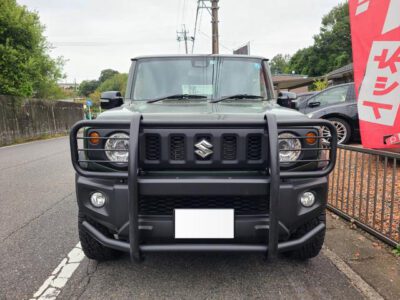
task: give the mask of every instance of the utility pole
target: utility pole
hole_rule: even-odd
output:
[[[212,21],[211,19],[212,27],[212,54],[219,54],[219,42],[218,23],[219,23],[218,16],[218,8],[219,10],[218,4],[219,0],[211,0],[211,7],[212,15],[211,13]]]
[[[188,53],[188,44],[187,42],[188,40],[193,42],[194,41],[194,37],[188,36],[189,31],[186,30],[185,24],[182,24],[182,29],[179,33],[177,30],[177,41],[179,42],[184,41],[185,45],[185,51],[187,55]]]

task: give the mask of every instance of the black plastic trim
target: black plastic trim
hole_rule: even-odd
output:
[[[141,252],[201,252],[205,251],[218,252],[267,252],[269,247],[267,245],[257,244],[153,244],[151,245],[140,245],[139,248]],[[107,237],[85,220],[82,224],[85,230],[95,239],[101,244],[106,247],[125,252],[130,252],[131,250],[130,244],[127,242],[117,240]],[[296,249],[307,243],[316,235],[325,229],[325,223],[320,223],[319,225],[307,233],[299,239],[278,243],[277,248],[278,252],[284,252]]]
[[[139,215],[138,200],[139,196],[138,185],[138,167],[139,135],[140,130],[141,114],[135,114],[132,119],[130,126],[129,162],[128,163],[128,200],[129,230],[130,252],[131,259],[136,260],[140,260],[141,256],[139,246]]]

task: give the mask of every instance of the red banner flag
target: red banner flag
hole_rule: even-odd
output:
[[[349,0],[353,55],[354,77],[358,100],[358,106],[362,143],[365,148],[396,148],[400,147],[399,139],[400,135],[400,0]]]

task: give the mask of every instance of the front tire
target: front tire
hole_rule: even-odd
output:
[[[339,118],[329,118],[328,120],[335,126],[337,130],[338,140],[338,144],[346,144],[350,141],[352,134],[351,128],[348,122],[343,119]]]
[[[89,222],[92,225],[98,230],[104,234],[110,237],[111,236],[107,229],[101,225],[96,223],[89,220],[80,212],[78,215],[78,225],[79,237],[81,244],[82,249],[86,256],[91,259],[98,261],[105,261],[114,259],[120,256],[121,252],[116,250],[105,247],[94,239],[83,227],[82,222],[85,221]]]
[[[326,229],[325,229],[320,232],[310,241],[304,245],[300,248],[286,253],[286,256],[296,259],[301,260],[307,260],[317,256],[321,250],[324,242]],[[299,227],[296,231],[292,236],[293,239],[301,238],[303,236],[311,230],[318,226],[322,222],[326,225],[326,213],[325,211],[317,217]]]

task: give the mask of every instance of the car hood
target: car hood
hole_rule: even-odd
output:
[[[153,103],[147,103],[144,101],[137,101],[130,104],[126,104],[120,107],[106,111],[99,115],[97,119],[118,120],[130,120],[134,113],[138,113],[142,114],[144,120],[148,121],[155,120],[159,121],[178,120],[182,122],[190,122],[195,119],[204,121],[219,122],[239,120],[244,121],[264,120],[265,113],[270,113],[275,115],[278,121],[283,120],[303,120],[308,118],[305,115],[295,110],[282,107],[278,105],[273,101],[246,100],[244,101],[227,101],[216,103],[211,103],[207,101],[191,100],[179,100],[177,101],[165,101]]]

